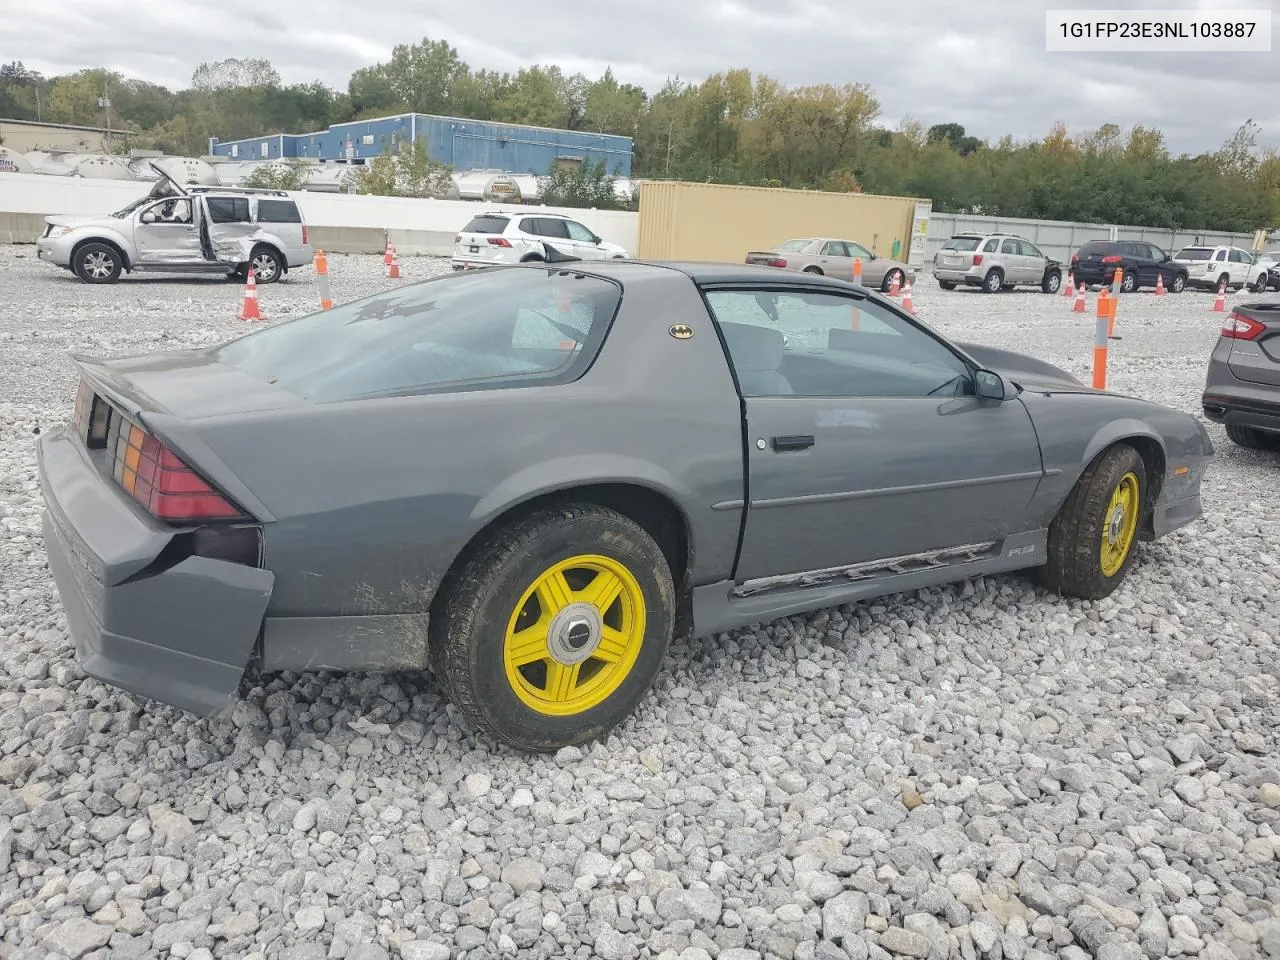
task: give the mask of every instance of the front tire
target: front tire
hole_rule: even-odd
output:
[[[1060,270],[1052,270],[1047,272],[1042,280],[1042,292],[1049,294],[1055,294],[1061,289],[1062,279]]]
[[[1187,283],[1187,276],[1181,273],[1177,273],[1168,287],[1169,291],[1173,293],[1180,293],[1184,291]]]
[[[990,271],[985,277],[982,288],[985,293],[991,294],[1000,292],[1004,285],[1004,276],[1001,269],[997,268]]]
[[[1264,272],[1258,279],[1250,290],[1255,293],[1265,293],[1268,286],[1269,274]]]
[[[82,245],[75,250],[73,257],[73,271],[83,282],[93,284],[109,284],[117,282],[123,269],[123,262],[120,253],[111,245],[99,242],[91,242]]]
[[[454,705],[477,728],[522,751],[549,752],[599,739],[628,717],[647,693],[663,664],[673,631],[675,604],[672,577],[662,549],[638,523],[616,511],[587,502],[541,510],[496,530],[449,576],[429,620],[432,667]]]
[[[1094,600],[1108,596],[1120,585],[1135,557],[1138,532],[1146,505],[1147,478],[1145,466],[1137,450],[1128,444],[1119,443],[1105,450],[1084,471],[1048,530],[1048,562],[1038,570],[1042,584],[1065,595]]]

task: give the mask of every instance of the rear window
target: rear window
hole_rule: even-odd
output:
[[[1189,247],[1179,250],[1175,257],[1177,259],[1195,261],[1210,260],[1214,252],[1214,248]]]
[[[509,222],[508,217],[480,215],[471,219],[461,232],[488,234],[501,234],[506,228]]]
[[[214,223],[249,222],[250,218],[248,197],[210,197],[206,199],[209,212],[210,220]]]
[[[964,252],[976,250],[982,238],[978,237],[952,237],[942,247],[943,250],[959,251]]]
[[[257,218],[258,222],[281,223],[301,223],[301,218],[300,212],[295,202],[289,200],[269,199],[262,198],[258,202]]]
[[[1079,252],[1083,254],[1085,253],[1092,254],[1109,251],[1114,245],[1111,241],[1089,241],[1082,245]]]
[[[581,376],[597,353],[622,297],[620,285],[598,278],[517,268],[451,275],[401,287],[256,332],[226,344],[216,352],[217,360],[315,402],[336,402],[372,397],[566,383]]]
[[[777,252],[799,252],[805,249],[812,241],[808,239],[793,239],[784,242],[776,248]]]

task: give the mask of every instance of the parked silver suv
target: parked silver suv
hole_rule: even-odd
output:
[[[115,283],[123,271],[155,271],[185,273],[217,273],[244,280],[251,265],[257,282],[272,284],[291,269],[313,263],[313,252],[300,209],[288,193],[279,190],[181,185],[152,163],[160,178],[147,196],[107,216],[48,216],[44,233],[37,241],[37,258],[70,270],[86,283]]]
[[[953,236],[944,244],[935,257],[932,272],[942,289],[951,290],[960,285],[980,286],[987,293],[1013,289],[1019,285],[1037,285],[1044,293],[1058,293],[1062,283],[1061,262],[1048,257],[1029,241],[1018,236],[998,233],[964,233]]]

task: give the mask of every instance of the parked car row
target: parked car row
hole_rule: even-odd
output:
[[[1171,255],[1155,244],[1144,241],[1086,241],[1071,258],[1069,269],[1073,281],[1086,287],[1111,285],[1121,269],[1120,290],[1127,293],[1161,284],[1171,293],[1180,293],[1189,286],[1216,289],[1221,285],[1230,290],[1247,288],[1257,293],[1280,288],[1280,251],[1256,255],[1241,248],[1225,245],[1198,245],[1186,247]],[[970,285],[991,293],[1026,285],[1038,286],[1043,292],[1054,293],[1061,289],[1063,266],[1025,238],[1000,232],[984,233],[960,233],[948,239],[935,257],[932,273],[944,290]]]

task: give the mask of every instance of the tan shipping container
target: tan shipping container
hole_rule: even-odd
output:
[[[749,250],[768,250],[791,238],[826,237],[856,241],[882,256],[891,256],[895,240],[900,242],[899,260],[907,261],[916,204],[924,199],[873,195],[688,182],[643,180],[640,185],[638,257],[648,259],[742,262]]]

